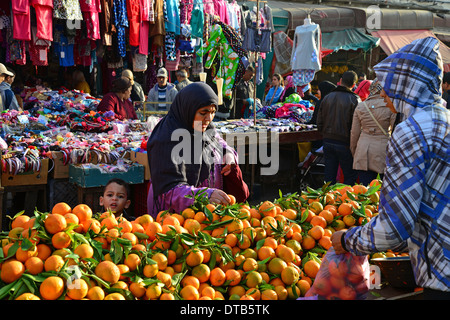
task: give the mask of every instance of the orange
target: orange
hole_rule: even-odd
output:
[[[271,289],[266,289],[261,292],[261,300],[278,300],[278,296],[275,290]]]
[[[287,267],[287,263],[282,259],[277,257],[275,258],[273,258],[268,264],[268,270],[272,273],[278,275],[280,275],[283,270],[283,269]]]
[[[113,262],[107,261],[102,261],[96,266],[95,270],[95,274],[102,279],[113,284],[119,281],[120,273],[120,271],[118,267]]]
[[[309,230],[308,234],[313,238],[316,240],[320,240],[324,235],[325,232],[323,227],[318,225],[316,225]]]
[[[301,293],[301,289],[296,286],[288,286],[287,289],[288,295],[288,299],[295,299],[299,297],[300,297]]]
[[[67,213],[73,212],[70,206],[66,203],[65,202],[61,202],[56,204],[55,204],[52,209],[52,214],[57,214],[64,215]]]
[[[278,244],[276,240],[274,239],[276,238],[270,237],[266,237],[264,241],[264,246],[268,246],[274,249],[275,250],[277,248]]]
[[[36,275],[40,273],[44,270],[44,263],[41,259],[36,256],[37,257],[31,257],[27,260],[25,262],[25,267],[28,272],[34,275]]]
[[[128,266],[130,270],[131,271],[132,271],[136,270],[141,263],[141,260],[139,255],[134,253],[129,253],[124,260],[124,264]]]
[[[228,224],[227,224],[226,228],[229,234],[230,233],[239,233],[243,231],[244,225],[243,227],[243,222],[239,219],[235,218],[231,220],[232,221]]]
[[[287,247],[292,248],[295,254],[301,254],[302,247],[300,242],[297,241],[293,239],[291,239],[287,241],[286,244]]]
[[[93,213],[91,209],[88,205],[84,204],[79,204],[73,208],[72,211],[78,218],[80,222],[82,222],[92,218],[92,215]]]
[[[145,229],[145,233],[149,236],[149,240],[152,241],[156,239],[157,232],[158,233],[162,233],[162,227],[160,223],[155,221],[148,223],[146,228]]]
[[[150,264],[146,264],[143,269],[143,273],[145,277],[150,278],[155,277],[159,270],[158,269],[158,264],[156,263],[148,263]]]
[[[269,260],[275,257],[276,256],[275,251],[272,247],[266,246],[262,246],[258,251],[258,259],[261,260],[261,261],[266,259],[269,258]]]
[[[199,292],[198,291],[195,287],[191,285],[187,285],[180,290],[180,295],[183,300],[199,300],[200,296]]]
[[[191,285],[198,289],[200,288],[200,282],[198,278],[194,276],[190,275],[185,275],[181,281],[182,288],[183,287],[185,287],[187,285]]]
[[[146,289],[141,283],[137,282],[132,282],[129,287],[129,289],[135,298],[142,298],[146,293]]]
[[[251,299],[256,300],[260,300],[261,297],[261,293],[259,289],[255,288],[249,288],[246,292],[244,296],[241,297],[241,299],[246,296],[251,297]]]
[[[195,215],[195,211],[194,210],[190,208],[187,208],[183,210],[181,214],[184,218],[185,220],[188,219],[193,219]]]
[[[193,267],[202,263],[204,258],[203,252],[199,249],[196,248],[188,250],[188,254],[186,258],[186,263],[188,266]]]
[[[49,257],[44,261],[44,267],[45,271],[54,271],[58,272],[63,267],[64,263],[64,259],[59,255],[53,255]]]
[[[314,201],[310,203],[308,209],[309,207],[309,211],[311,211],[315,214],[317,215],[323,210],[323,206],[320,202],[316,201]]]
[[[177,218],[172,215],[167,215],[163,218],[162,223],[163,225],[180,226],[180,222]]]
[[[67,290],[66,294],[72,299],[76,300],[80,300],[84,298],[87,294],[89,290],[88,285],[85,280],[80,278],[81,279],[74,279],[71,283],[67,283]]]
[[[13,229],[17,227],[21,227],[24,228],[25,223],[27,223],[30,219],[30,217],[26,215],[20,215],[13,220],[11,224],[11,229]]]
[[[168,265],[168,260],[167,256],[160,252],[157,252],[159,253],[155,253],[152,257],[152,261],[153,260],[157,263],[158,267],[158,270],[165,270]]]
[[[86,234],[88,231],[88,230],[92,230],[95,233],[99,233],[101,229],[101,225],[99,221],[95,219],[87,219],[83,222],[81,222],[79,223],[83,226],[83,230]]]
[[[169,274],[165,272],[161,271],[159,271],[156,276],[158,280],[159,280],[164,284],[166,288],[170,288],[171,284],[172,276]]]
[[[201,297],[209,297],[210,299],[214,299],[215,295],[215,289],[209,286],[204,288],[201,291]]]
[[[337,215],[337,207],[333,205],[326,205],[324,208],[324,210],[326,210],[332,213],[334,217]]]
[[[115,293],[111,293],[106,296],[105,296],[104,300],[126,300],[124,296],[121,294],[117,292],[113,292]]]
[[[19,238],[22,233],[25,229],[21,227],[17,227],[13,229],[12,229],[8,232],[8,236],[10,239],[11,240],[16,241],[14,240],[19,240]]]
[[[124,264],[120,263],[122,264],[117,264],[117,266],[119,269],[120,275],[119,280],[128,280],[128,277],[122,275],[130,271],[130,267],[127,265],[123,263]]]
[[[0,273],[0,277],[3,282],[7,283],[11,283],[20,278],[24,272],[25,271],[25,267],[23,263],[19,261],[14,259],[10,259],[2,263]]]
[[[88,244],[84,243],[79,245],[74,249],[74,253],[76,254],[82,259],[92,258],[94,253],[94,252],[93,248]]]
[[[131,232],[135,233],[134,232],[146,233],[145,228],[140,224],[134,220],[132,222],[131,220],[132,230]]]
[[[277,293],[278,300],[286,300],[288,297],[288,292],[286,288],[284,286],[280,285],[279,286],[275,286],[274,291],[275,289],[276,295]]]
[[[23,263],[31,257],[37,256],[38,252],[37,253],[37,248],[35,245],[28,250],[23,250],[20,246],[16,251],[16,258],[17,260],[22,262]]]
[[[123,233],[131,233],[132,231],[132,226],[131,222],[127,220],[122,218],[122,219],[118,224],[118,228],[122,230],[120,231]]]
[[[196,220],[200,223],[202,223],[206,220],[206,216],[204,212],[200,211],[198,212],[194,215],[194,220]]]
[[[57,214],[49,214],[44,221],[44,226],[47,232],[51,233],[49,234],[54,234],[62,231],[67,227],[67,223],[66,220],[63,215]]]
[[[242,269],[246,272],[256,270],[258,270],[258,265],[257,261],[253,258],[249,257],[244,260]]]
[[[247,287],[251,288],[255,288],[262,284],[263,280],[262,276],[259,272],[255,271],[251,271],[246,275],[245,279],[245,283]]]
[[[334,217],[334,214],[330,211],[325,209],[323,210],[319,213],[319,216],[323,217],[326,221],[328,225],[329,224],[333,221]]]
[[[367,192],[368,190],[369,189],[365,186],[361,185],[354,185],[353,188],[353,192],[356,194],[363,194]]]
[[[326,250],[330,249],[332,245],[331,238],[328,236],[323,236],[319,241],[319,245],[320,245]]]
[[[225,243],[231,247],[233,247],[237,245],[238,241],[238,239],[235,233],[230,233],[226,235],[225,239]]]
[[[118,222],[115,217],[115,216],[111,215],[113,216],[109,216],[101,220],[100,224],[102,225],[100,226],[104,226],[109,230],[113,228],[118,226]]]
[[[124,232],[121,237],[122,239],[126,239],[130,241],[132,246],[136,245],[138,243],[138,239],[136,235],[134,233],[128,232]]]
[[[14,299],[17,300],[39,300],[41,299],[37,296],[31,293],[24,293],[22,294],[16,298]]]
[[[282,215],[286,217],[287,219],[294,220],[296,219],[298,214],[297,211],[296,211],[292,209],[286,209],[286,210],[282,212]]]
[[[282,270],[281,273],[281,278],[284,284],[289,285],[291,285],[295,283],[299,280],[300,275],[298,270],[294,267],[292,266],[288,266]]]
[[[340,204],[338,208],[338,214],[344,216],[349,215],[353,212],[353,208],[351,204],[346,202],[345,202],[341,204]]]
[[[87,299],[92,300],[103,300],[105,296],[105,292],[104,291],[101,287],[97,286],[92,286],[88,291],[87,296],[86,294]]]
[[[229,281],[228,285],[230,286],[234,286],[240,283],[241,279],[241,275],[237,270],[233,269],[227,269],[225,273],[226,277],[226,281]]]
[[[316,226],[322,226],[320,227],[325,228],[327,226],[327,222],[324,217],[320,216],[314,216],[313,218],[312,216],[311,222],[310,220],[311,225]]]
[[[236,203],[236,199],[235,196],[234,196],[230,194],[228,194],[228,196],[230,199],[230,203],[228,204],[233,205]]]
[[[149,285],[146,290],[146,297],[149,299],[155,299],[159,298],[162,293],[162,290],[161,286],[156,283],[152,283],[154,284]]]
[[[175,298],[173,294],[169,292],[163,292],[160,297],[159,299],[162,300],[175,300]]]
[[[210,273],[210,277],[209,282],[210,280],[211,285],[216,286],[221,286],[226,280],[226,275],[224,271],[221,268],[217,267],[213,269],[212,269]]]
[[[343,300],[355,300],[356,298],[356,290],[349,286],[346,286],[340,290],[339,293],[339,298]]]
[[[192,268],[191,274],[198,279],[199,279],[200,283],[204,283],[209,280],[211,272],[211,271],[208,265],[203,263],[200,264]]]
[[[311,287],[310,283],[307,281],[303,279],[301,279],[297,281],[296,285],[300,290],[301,292],[301,296],[304,296],[306,293]]]
[[[292,262],[295,260],[295,256],[296,254],[293,248],[284,245],[280,245],[277,249],[276,251],[276,255],[287,263]]]
[[[136,222],[138,223],[145,229],[149,223],[154,222],[154,220],[152,216],[148,214],[144,214],[136,218]]]
[[[64,283],[63,279],[57,276],[51,276],[47,278],[41,283],[41,284],[39,289],[41,297],[46,300],[55,300],[59,298],[62,294],[64,291]]]
[[[185,219],[183,226],[189,233],[194,235],[198,233],[201,229],[201,225],[200,224],[197,220],[189,218],[187,219]],[[215,230],[217,230],[216,228]]]
[[[69,235],[65,232],[61,231],[54,234],[51,239],[53,247],[56,249],[68,248],[71,243],[71,239]]]
[[[311,278],[315,278],[319,270],[320,266],[320,265],[317,261],[313,260],[308,260],[304,265],[303,270],[306,275]]]
[[[270,201],[265,201],[259,206],[258,210],[262,217],[267,216],[275,217],[277,213],[277,209],[275,205],[275,204]]]
[[[27,228],[28,229],[24,229],[21,234],[23,238],[30,240],[30,242],[36,245],[40,242],[40,238],[38,237],[38,233],[37,229],[33,229]]]
[[[342,218],[342,219],[345,224],[347,227],[351,227],[351,226],[355,225],[356,221],[356,219],[352,216],[354,215],[347,215]]]

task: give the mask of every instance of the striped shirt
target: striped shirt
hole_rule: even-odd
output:
[[[396,110],[406,115],[406,119],[397,126],[388,144],[386,167],[380,197],[379,214],[364,226],[349,229],[344,236],[345,245],[349,251],[357,255],[363,255],[390,249],[397,251],[408,249],[417,285],[425,288],[450,292],[450,119],[450,112],[442,104],[442,58],[439,52],[439,42],[433,37],[416,40],[400,49],[374,67],[377,77],[386,93],[391,99]]]

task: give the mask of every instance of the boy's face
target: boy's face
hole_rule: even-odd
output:
[[[117,214],[122,214],[123,210],[128,208],[132,200],[128,200],[127,192],[125,187],[114,182],[108,185],[105,190],[103,196],[100,197],[100,204],[106,210],[110,209],[112,211]]]

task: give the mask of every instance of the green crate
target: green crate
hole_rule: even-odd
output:
[[[121,179],[130,184],[140,184],[144,182],[144,166],[139,164],[134,163],[127,172],[122,172],[102,173],[99,168],[97,168],[93,165],[92,167],[76,165],[70,164],[69,171],[69,181],[81,187],[85,188],[105,186],[110,179],[117,178]]]

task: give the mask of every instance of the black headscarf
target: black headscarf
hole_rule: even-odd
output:
[[[311,119],[309,123],[312,124],[316,124],[317,122],[317,117],[321,102],[324,98],[327,95],[335,89],[337,88],[337,86],[329,81],[324,81],[320,83],[319,82],[318,87],[321,93],[321,97],[320,100],[316,103],[312,118]]]
[[[176,96],[167,115],[157,124],[148,140],[147,147],[149,166],[151,175],[153,192],[155,198],[180,184],[185,184],[197,186],[208,178],[214,165],[209,163],[205,160],[211,151],[210,147],[216,147],[215,130],[212,121],[209,125],[206,132],[202,134],[194,132],[192,127],[195,115],[198,109],[206,106],[213,105],[218,106],[218,98],[216,94],[210,86],[201,82],[194,82],[181,90]],[[172,151],[176,146],[180,144],[180,141],[171,141],[172,134],[178,129],[185,129],[189,134],[192,142],[195,139],[202,139],[202,153],[195,154],[194,149],[194,143],[190,143],[191,149],[191,159],[190,163],[178,163],[172,159]]]

